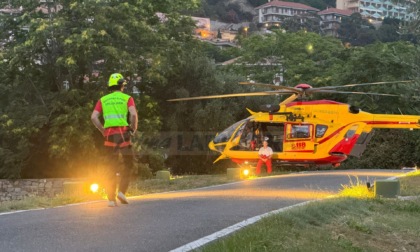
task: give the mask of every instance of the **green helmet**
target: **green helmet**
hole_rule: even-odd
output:
[[[120,85],[120,84],[125,85],[127,84],[123,76],[119,73],[115,73],[111,74],[111,75],[109,79],[108,84],[109,87],[113,86]]]

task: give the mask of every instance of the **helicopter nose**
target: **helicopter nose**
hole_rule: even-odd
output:
[[[208,146],[210,150],[211,150],[221,153],[223,152],[226,146],[226,144],[225,143],[219,144],[216,145],[212,140],[211,142],[209,142]]]
[[[217,151],[217,150],[213,141],[212,141],[210,142],[209,142],[208,146],[210,150]]]

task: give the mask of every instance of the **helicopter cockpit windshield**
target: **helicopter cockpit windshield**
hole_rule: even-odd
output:
[[[227,142],[230,140],[235,131],[238,133],[242,132],[244,126],[246,121],[250,120],[248,119],[244,119],[246,120],[242,120],[228,127],[228,128],[224,130],[215,137],[213,141],[215,144]],[[240,126],[242,126],[241,129],[240,128],[237,132],[236,129]]]

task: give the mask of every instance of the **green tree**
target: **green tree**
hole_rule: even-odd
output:
[[[35,176],[78,175],[93,165],[91,160],[95,160],[97,145],[96,137],[98,133],[92,127],[89,116],[97,99],[105,93],[105,82],[110,73],[120,71],[131,80],[129,85],[139,85],[139,83],[165,83],[164,73],[160,72],[161,62],[166,55],[166,48],[179,48],[182,43],[191,39],[193,24],[192,19],[180,15],[181,10],[197,7],[198,1],[194,0],[186,1],[155,2],[133,1],[49,1],[45,4],[37,1],[12,1],[11,8],[22,8],[22,12],[14,16],[2,17],[2,24],[12,36],[5,45],[1,55],[2,69],[0,70],[2,93],[8,99],[2,100],[2,118],[0,150],[0,176],[4,177]],[[146,111],[140,130],[157,130],[160,123],[156,110],[157,105],[152,98],[140,97],[149,101],[144,103],[137,101],[139,111]],[[39,6],[47,8],[45,13],[37,11]],[[162,17],[155,14],[160,12],[165,13]],[[6,37],[6,33],[2,33],[2,38]],[[141,75],[141,82],[136,81]]]
[[[382,25],[378,30],[378,39],[382,42],[394,42],[399,40],[400,38],[399,34],[398,33],[398,26],[397,26],[390,24],[382,24]]]
[[[366,19],[362,18],[361,13],[354,13],[349,17],[343,17],[340,27],[338,30],[338,34],[340,38],[343,42],[348,43],[355,46],[361,46],[373,43],[377,40],[375,29],[373,25],[369,23]]]
[[[301,83],[308,83],[320,85],[328,85],[331,81],[332,70],[336,64],[341,65],[340,56],[344,49],[339,40],[329,37],[323,37],[317,34],[303,31],[295,33],[290,33],[278,31],[268,36],[254,36],[244,41],[243,46],[244,55],[243,60],[256,66],[252,68],[247,69],[248,74],[254,76],[254,81],[271,82],[276,73],[281,73],[286,81],[282,84],[294,85]],[[263,72],[261,69],[261,63],[272,63],[266,65]]]
[[[400,95],[399,97],[364,96],[356,95],[341,98],[351,104],[359,107],[363,110],[374,113],[412,114],[419,115],[420,99],[416,96],[416,91],[419,87],[417,71],[419,65],[416,62],[416,56],[418,53],[418,48],[410,43],[401,41],[393,43],[378,43],[364,47],[360,47],[349,49],[348,57],[344,60],[346,63],[339,76],[340,83],[358,83],[384,81],[407,80],[414,80],[414,83],[410,83],[386,85],[373,86],[365,88],[359,88],[356,90],[346,89],[350,91],[365,91],[383,93],[388,93]],[[361,158],[351,158],[348,162],[344,163],[344,168],[349,167],[380,168],[399,168],[409,161],[418,163],[419,159],[418,148],[419,143],[418,139],[419,131],[390,130],[380,129],[375,134],[367,149]]]
[[[416,47],[410,43],[404,42],[397,42],[393,43],[378,43],[364,47],[356,47],[349,49],[349,54],[343,56],[343,61],[345,64],[336,78],[338,82],[343,84],[350,83],[364,83],[384,81],[407,80],[413,79],[413,67],[411,66],[414,62],[416,53]],[[352,102],[354,105],[361,106],[377,113],[401,113],[398,109],[405,109],[412,99],[393,97],[357,96],[349,96],[348,101]],[[366,91],[382,93],[407,94],[414,94],[409,90],[416,85],[408,84],[383,85],[360,88],[356,91]],[[404,111],[405,114],[418,112],[412,111]],[[393,106],[388,106],[388,104],[393,104]]]
[[[415,1],[407,11],[413,14],[413,19],[409,21],[403,22],[403,27],[402,31],[406,34],[412,34],[418,37],[419,35],[420,37],[420,17],[418,14],[420,11],[420,3],[417,1]]]
[[[168,49],[161,70],[168,82],[159,86],[143,86],[144,92],[148,92],[152,96],[158,98],[162,115],[163,124],[162,131],[171,135],[184,137],[188,134],[200,135],[210,132],[214,133],[222,130],[247,115],[246,106],[246,100],[237,98],[233,99],[178,102],[168,102],[167,99],[207,95],[242,92],[245,88],[237,84],[241,77],[221,66],[217,67],[214,61],[207,57],[208,44],[194,40],[183,44],[181,49],[174,48]],[[185,173],[200,174],[214,171],[212,163],[217,156],[210,152],[206,147],[209,139],[205,139],[206,142],[202,141],[201,146],[206,148],[193,155],[185,155],[182,151],[180,146],[175,146],[175,153],[169,155],[166,161],[167,166],[176,174]]]
[[[266,3],[268,2],[265,0],[248,0],[248,1],[253,7],[257,7]]]

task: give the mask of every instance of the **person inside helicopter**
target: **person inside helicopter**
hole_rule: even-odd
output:
[[[259,129],[257,140],[257,145],[259,148],[262,147],[264,138],[268,138],[268,142],[270,147],[272,148],[274,152],[282,152],[283,150],[284,127],[284,123],[264,123],[264,122],[259,124]]]
[[[268,130],[268,128],[267,124],[263,123],[261,125],[262,130],[261,134],[262,132],[262,141],[267,140],[270,142],[272,141],[273,137],[272,133]]]
[[[240,143],[241,149],[250,150],[252,150],[251,145],[251,144],[253,137],[252,125],[247,125],[241,137]]]
[[[270,147],[276,152],[282,152],[284,131],[285,126],[283,123],[261,122],[256,122],[247,120],[243,120],[234,124],[223,131],[221,133],[217,134],[213,141],[216,144],[220,144],[228,141],[231,139],[236,139],[239,137],[238,143],[231,148],[231,150],[246,151],[257,151],[263,146],[263,142],[264,138],[268,138]]]

